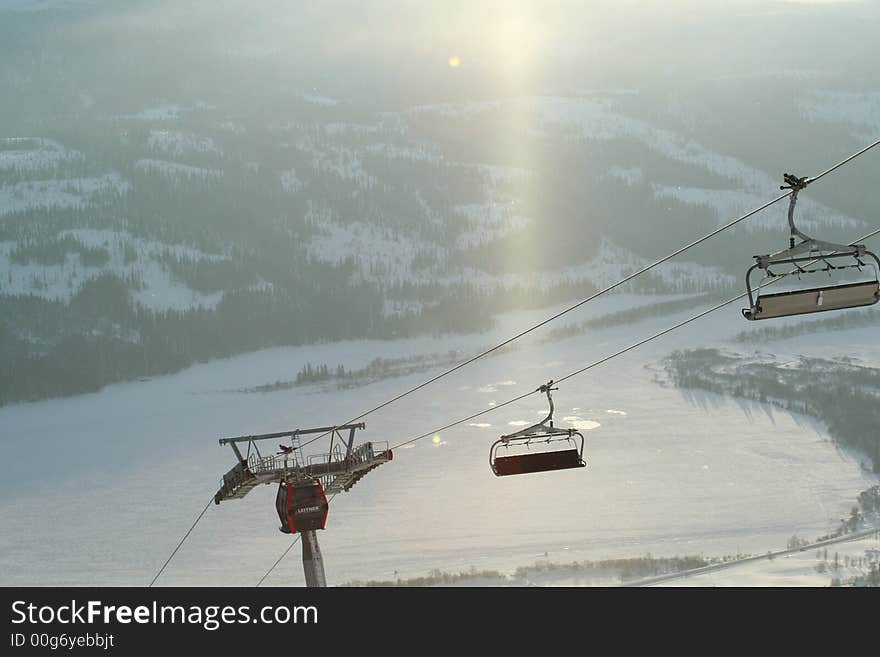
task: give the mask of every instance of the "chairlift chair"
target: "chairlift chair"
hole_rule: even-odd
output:
[[[553,426],[553,418],[554,406],[550,391],[557,390],[551,381],[539,388],[540,392],[546,393],[550,407],[548,416],[541,422],[517,432],[501,436],[490,448],[489,461],[491,469],[496,476],[504,476],[585,467],[586,463],[583,459],[584,438],[582,434],[574,429],[562,429]],[[513,450],[513,454],[505,453],[509,450]],[[560,449],[557,444],[564,443]],[[502,456],[501,450],[506,451]]]
[[[843,245],[817,240],[806,235],[794,225],[794,210],[798,193],[812,181],[806,177],[802,178],[786,173],[784,177],[786,184],[779,189],[791,189],[788,219],[791,234],[789,248],[772,254],[755,256],[756,263],[747,271],[746,282],[750,307],[741,310],[747,320],[757,320],[868,306],[877,303],[880,297],[880,259],[862,244]],[[860,271],[869,270],[874,274],[866,280],[766,294],[759,293],[765,282],[753,290],[751,282],[752,273],[758,268],[764,271],[766,280],[790,274],[799,276],[826,272],[830,277],[834,271],[856,269]],[[794,270],[776,274],[771,268],[780,265],[794,265]],[[796,244],[796,238],[800,238],[801,242]]]

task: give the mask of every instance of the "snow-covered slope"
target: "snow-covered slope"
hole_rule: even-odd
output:
[[[860,457],[835,447],[822,424],[769,407],[710,395],[696,396],[656,385],[651,367],[672,349],[712,345],[744,327],[736,308],[730,308],[563,385],[555,397],[560,425],[585,422],[587,469],[507,478],[493,477],[485,461],[490,443],[499,435],[546,412],[537,396],[442,433],[441,440],[416,442],[332,503],[328,529],[321,536],[329,582],[420,576],[435,568],[457,573],[473,567],[510,571],[546,553],[552,561],[658,555],[763,553],[784,547],[791,536],[814,537],[833,529],[849,512],[858,493],[878,480],[859,466]],[[351,342],[265,351],[195,367],[174,376],[110,387],[99,394],[0,408],[4,452],[18,464],[2,482],[0,567],[4,584],[143,584],[149,580],[215,489],[233,457],[215,444],[217,437],[339,422],[428,377],[430,371],[350,389],[316,386],[259,394],[233,391],[291,377],[308,362],[361,368],[374,358],[477,350],[544,315],[535,313],[507,317],[493,334],[384,342]],[[364,439],[399,442],[527,391],[688,315],[684,313],[593,332],[550,345],[527,339],[518,349],[483,361],[367,418]],[[289,543],[277,530],[270,487],[261,487],[244,499],[212,508],[163,576],[164,584],[254,584]],[[859,353],[870,336],[826,335],[825,356]],[[302,584],[296,549],[269,579],[269,584]],[[601,300],[571,321],[633,306],[637,299],[622,296]],[[62,506],[45,505],[44,481],[79,491]],[[66,529],[64,558],[59,561],[52,532],[63,519]],[[139,500],[134,514],[128,499]]]
[[[0,186],[0,216],[24,211],[35,208],[54,208],[73,207],[82,208],[87,206],[93,198],[103,193],[124,194],[131,186],[117,174],[108,174],[95,178],[36,180],[20,182],[12,185]]]
[[[61,239],[69,237],[88,247],[102,249],[109,255],[106,263],[93,266],[84,265],[79,254],[68,253],[63,263],[55,264],[19,263],[11,259],[18,243],[12,242],[0,242],[0,296],[33,295],[48,299],[67,301],[80,290],[86,282],[106,272],[116,274],[122,281],[136,281],[137,289],[132,292],[132,298],[143,306],[156,310],[176,309],[182,310],[194,307],[213,307],[223,296],[222,292],[204,294],[190,288],[176,279],[160,258],[165,254],[196,260],[219,258],[182,245],[170,245],[135,237],[123,231],[87,229],[72,229],[58,233]],[[137,254],[133,261],[126,257],[127,252]]]

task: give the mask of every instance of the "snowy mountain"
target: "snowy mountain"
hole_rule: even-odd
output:
[[[193,363],[266,347],[306,344],[329,339],[381,338],[488,329],[500,311],[540,307],[584,297],[777,195],[782,172],[815,173],[864,145],[877,125],[877,90],[865,88],[858,61],[845,68],[832,56],[824,69],[751,69],[747,59],[689,72],[629,70],[607,52],[603,73],[576,68],[586,54],[563,49],[546,52],[542,75],[513,91],[485,68],[495,55],[477,47],[453,68],[430,51],[357,28],[358,37],[382,46],[354,62],[345,50],[321,58],[292,49],[290,35],[311,44],[322,12],[291,17],[273,7],[247,13],[264,37],[261,44],[246,29],[229,42],[216,41],[216,28],[238,23],[236,1],[205,13],[210,4],[72,2],[6,3],[0,34],[0,85],[6,91],[0,111],[0,318],[0,363],[24,379],[0,387],[0,403],[97,390],[107,383],[180,370]],[[627,291],[658,293],[734,291],[753,255],[786,244],[785,208],[780,203],[631,283]],[[868,155],[803,193],[797,210],[801,228],[828,239],[848,242],[871,229],[876,204],[869,192],[880,163]],[[873,18],[870,8],[856,7],[843,18],[856,31]],[[798,20],[820,26],[822,8],[798,9]],[[58,384],[72,370],[84,371],[77,384]],[[331,30],[346,35],[356,22],[340,21]],[[648,40],[669,43],[660,27]],[[600,12],[593,19],[614,22],[616,17]]]

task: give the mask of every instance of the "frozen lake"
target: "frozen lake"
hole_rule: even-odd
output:
[[[756,404],[665,387],[654,381],[659,361],[673,349],[716,346],[748,326],[734,305],[569,381],[555,394],[557,426],[579,425],[587,439],[585,469],[503,478],[494,478],[487,464],[488,449],[497,436],[544,417],[546,400],[539,394],[441,434],[438,445],[428,438],[396,452],[392,462],[376,470],[332,503],[326,532],[319,533],[329,584],[423,576],[431,570],[512,569],[547,556],[552,561],[695,554],[714,556],[782,549],[793,534],[810,539],[834,529],[856,503],[857,494],[879,480],[860,466],[860,457],[835,447],[821,423]],[[306,362],[357,369],[379,356],[388,358],[462,350],[472,354],[553,313],[547,309],[504,316],[493,331],[478,335],[387,341],[362,341],[268,350],[196,366],[175,375],[108,387],[100,393],[0,408],[0,441],[9,460],[0,484],[0,585],[147,585],[234,463],[232,452],[216,442],[221,437],[341,423],[441,370],[432,370],[349,389],[320,385],[249,394],[239,389],[293,379]],[[536,388],[694,313],[697,309],[587,333],[554,343],[541,342],[545,329],[524,340],[518,348],[486,358],[366,418],[360,440],[400,442]],[[162,585],[255,585],[291,540],[277,530],[273,486],[262,486],[245,498],[212,506],[158,582]],[[880,365],[877,328],[811,335],[777,344],[789,354],[858,356],[867,364]],[[552,324],[552,328],[658,299],[620,295],[601,299]],[[298,545],[265,583],[274,585],[303,585]],[[773,351],[774,342],[756,348]],[[751,346],[727,345],[746,352]]]

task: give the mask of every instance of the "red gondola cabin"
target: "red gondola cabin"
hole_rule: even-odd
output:
[[[281,523],[280,531],[287,533],[296,533],[321,529],[325,529],[329,508],[329,504],[320,481],[316,479],[308,479],[290,483],[280,482],[276,500],[276,507]]]

